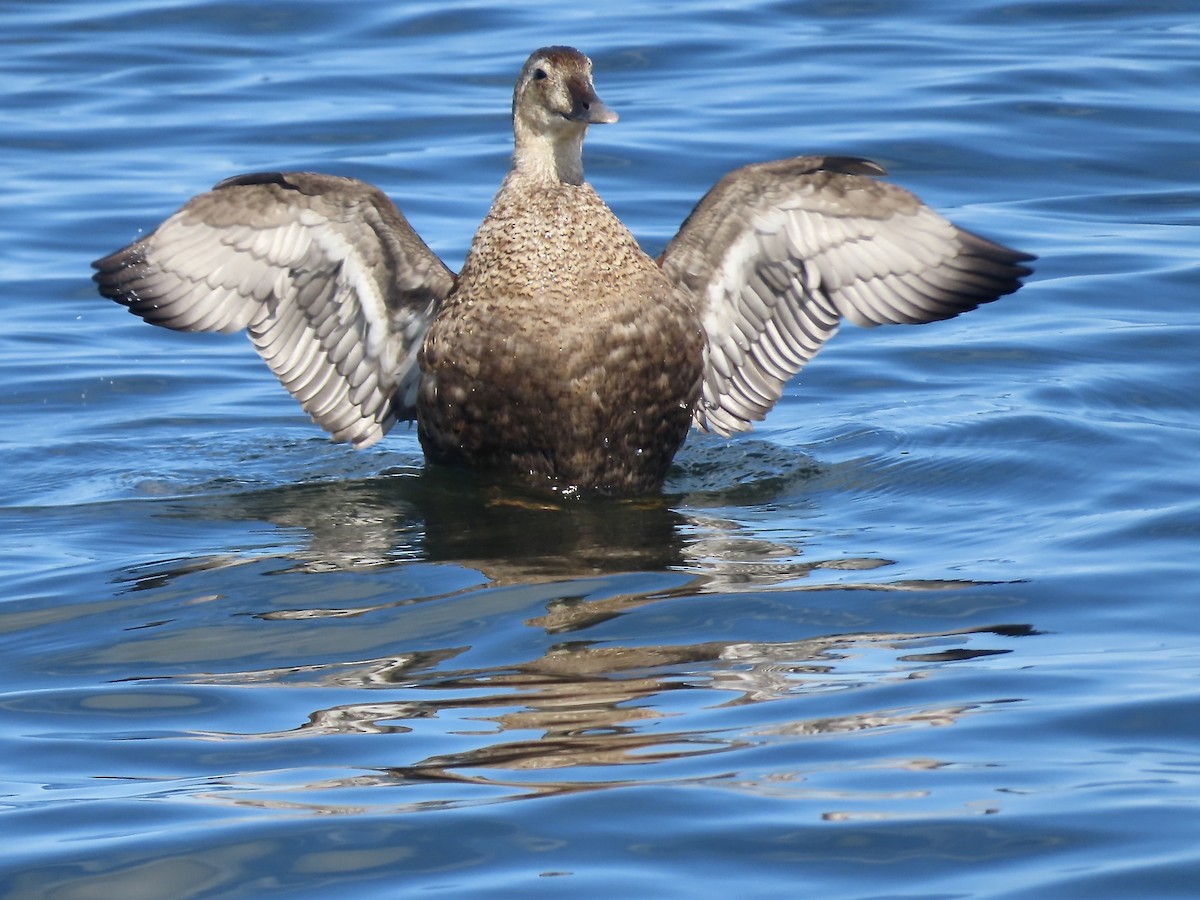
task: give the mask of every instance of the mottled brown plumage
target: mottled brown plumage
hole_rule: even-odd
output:
[[[248,331],[257,350],[305,410],[336,438],[364,447],[378,440],[397,420],[416,419],[422,448],[432,462],[472,467],[556,488],[632,495],[657,491],[691,424],[721,434],[747,429],[776,403],[785,384],[834,332],[843,316],[861,325],[946,319],[1018,289],[1030,257],[958,229],[902,189],[876,180],[884,170],[864,159],[804,157],[749,166],[729,173],[702,199],[658,261],[651,260],[583,178],[582,146],[588,125],[617,121],[593,91],[590,60],[572,48],[549,46],[529,56],[513,93],[514,162],[473,242],[457,279],[426,246],[382,192],[355,180],[305,173],[272,173],[234,177],[192,200],[150,235],[95,263],[100,291],[154,324],[182,330]]]

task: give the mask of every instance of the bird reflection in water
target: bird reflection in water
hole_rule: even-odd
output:
[[[248,576],[260,574],[250,601],[233,599],[228,643],[235,648],[248,622],[297,627],[273,655],[286,663],[238,667],[235,649],[229,669],[169,676],[183,683],[324,687],[363,691],[362,700],[311,710],[306,721],[279,731],[198,734],[204,740],[298,740],[325,735],[394,735],[417,746],[470,745],[450,752],[418,752],[411,761],[309,786],[313,790],[444,781],[493,784],[512,795],[578,790],[615,783],[612,766],[676,760],[756,746],[778,739],[949,724],[1006,698],[851,709],[827,715],[803,702],[875,684],[920,679],[938,666],[1012,652],[1011,640],[1037,633],[1027,624],[998,624],[920,632],[873,630],[870,610],[884,595],[912,604],[954,601],[976,621],[1014,603],[1002,588],[973,582],[880,579],[891,563],[882,558],[804,560],[801,549],[763,538],[719,516],[719,509],[685,513],[664,503],[549,503],[479,485],[445,484],[439,474],[401,474],[364,481],[301,485],[222,498],[211,496],[172,501],[170,514],[265,521],[303,540],[278,557],[214,558],[168,563],[131,573],[130,590],[185,596],[194,586],[207,598],[245,595]],[[654,616],[662,632],[717,634],[746,611],[767,609],[782,624],[778,640],[745,639],[744,633],[670,644],[601,637],[603,624],[627,616]],[[682,727],[679,709],[715,710],[781,701],[797,707],[768,727]],[[547,781],[528,772],[575,769],[574,776]],[[691,624],[690,615],[704,608],[714,622]],[[261,649],[261,624],[243,639]],[[740,604],[716,618],[710,603]],[[444,590],[429,590],[439,573],[447,575]],[[261,664],[262,652],[242,654]],[[395,755],[413,753],[402,741]]]

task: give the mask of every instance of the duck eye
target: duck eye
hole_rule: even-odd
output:
[[[537,68],[534,73],[535,80],[543,80],[547,78],[547,74],[543,68]]]

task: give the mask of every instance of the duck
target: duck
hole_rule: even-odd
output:
[[[748,430],[774,407],[786,385],[847,320],[859,326],[925,323],[952,318],[1019,289],[1034,257],[957,227],[897,184],[872,160],[842,156],[801,156],[745,165],[726,174],[704,195],[657,258],[651,258],[583,176],[583,142],[590,126],[616,123],[619,116],[596,95],[591,59],[571,46],[548,46],[532,52],[519,73],[512,100],[513,161],[456,274],[445,265],[382,190],[357,179],[309,172],[263,172],[234,176],[189,200],[152,232],[92,264],[99,292],[151,324],[179,331],[246,332],[254,348],[313,421],[337,440],[361,449],[375,444],[398,422],[415,422],[425,460],[563,493],[632,497],[660,493],[672,461],[692,429],[727,436]]]

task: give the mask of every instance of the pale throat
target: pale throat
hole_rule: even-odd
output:
[[[513,169],[528,177],[545,182],[556,181],[575,185],[582,184],[584,180],[582,149],[587,126],[564,128],[553,134],[537,133],[519,120],[514,125],[515,146],[513,160]]]

